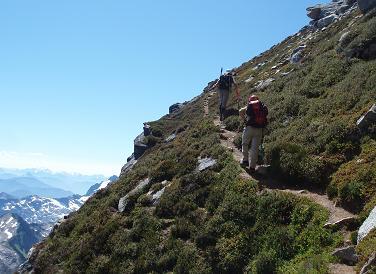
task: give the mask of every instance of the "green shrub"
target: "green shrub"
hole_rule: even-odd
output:
[[[264,250],[257,255],[248,265],[246,269],[247,273],[263,274],[266,273],[275,273],[277,266],[278,259],[274,250],[270,249],[272,250]]]
[[[230,131],[238,131],[241,125],[240,118],[237,116],[231,116],[227,118],[224,121],[225,128]]]
[[[150,171],[149,177],[152,182],[162,182],[166,180],[171,181],[176,174],[177,173],[176,164],[174,161],[170,160],[164,160],[158,164],[154,169]]]
[[[233,142],[236,148],[240,150],[242,149],[242,134],[237,134],[236,137],[235,137]]]

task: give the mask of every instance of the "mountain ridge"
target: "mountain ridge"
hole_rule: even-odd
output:
[[[215,100],[206,101],[211,87],[210,83],[196,100],[180,106],[159,120],[148,123],[150,128],[135,145],[135,150],[141,142],[146,149],[137,157],[130,158],[117,182],[93,195],[80,210],[72,214],[56,228],[51,236],[36,247],[24,272],[33,271],[44,273],[63,271],[67,272],[122,273],[245,273],[334,273],[339,269],[360,271],[375,250],[375,231],[369,233],[360,243],[356,243],[357,230],[376,205],[376,189],[374,185],[375,163],[371,159],[375,154],[374,125],[368,124],[365,129],[359,129],[356,123],[360,116],[368,111],[375,97],[376,62],[367,42],[376,37],[376,9],[363,15],[350,4],[341,16],[326,13],[296,34],[235,69],[241,92],[241,103],[246,104],[249,93],[257,93],[270,109],[269,131],[265,135],[265,161],[270,164],[269,171],[270,177],[281,189],[284,184],[301,189],[308,187],[326,192],[333,201],[357,214],[351,223],[327,224],[330,214],[325,208],[300,195],[265,189],[255,177],[246,177],[233,155],[236,148],[221,145],[221,128],[213,124],[218,106]],[[223,126],[234,133],[234,145],[239,147],[242,121],[230,112]],[[353,252],[349,258],[336,256],[349,250]],[[346,31],[350,33],[346,39],[340,39]],[[238,103],[230,99],[230,109]],[[358,264],[354,270],[351,264]]]

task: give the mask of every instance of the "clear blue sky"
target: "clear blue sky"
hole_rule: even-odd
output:
[[[157,119],[168,111],[169,104],[190,99],[199,94],[208,82],[216,78],[221,66],[228,68],[236,67],[297,31],[309,21],[305,8],[318,2],[305,0],[267,1],[234,0],[230,1],[215,0],[141,0],[137,1],[117,0],[104,1],[92,0],[37,1],[21,0],[4,0],[0,4],[0,167],[46,167],[51,169],[102,174],[118,173],[133,149],[133,139],[142,129],[142,122]]]

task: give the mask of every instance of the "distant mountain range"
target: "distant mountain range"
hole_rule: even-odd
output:
[[[36,195],[28,196],[20,199],[7,193],[1,192],[0,195],[0,273],[13,273],[22,262],[25,261],[27,254],[32,245],[38,242],[49,234],[56,223],[70,213],[77,210],[95,193],[99,190],[104,188],[118,179],[118,176],[113,176],[108,179],[94,185],[87,191],[87,195],[71,195],[61,198],[53,198]],[[31,182],[39,185],[39,181],[35,179],[35,181],[30,181],[22,177],[14,182]],[[2,179],[0,182],[6,182],[11,183],[10,179]],[[12,190],[15,186],[9,186]]]
[[[33,177],[12,177],[14,178],[2,179],[0,181],[0,192],[4,192],[18,198],[21,198],[32,195],[37,195],[47,197],[57,198],[70,196],[74,194],[73,192],[64,190],[59,188],[53,187]]]
[[[47,184],[48,187],[57,188],[52,192],[55,196],[50,196],[38,193],[39,195],[51,197],[65,197],[73,194],[73,193],[77,194],[84,195],[89,188],[93,185],[107,179],[102,175],[88,175],[74,174],[63,172],[58,172],[58,173],[47,170],[33,169],[12,169],[0,168],[0,180],[8,180],[16,178],[31,178],[38,181],[44,184],[40,186],[44,189]],[[20,192],[16,196],[20,197],[20,194],[24,196],[38,194],[32,191],[28,194]],[[56,193],[57,189],[68,191],[71,193],[64,194],[61,192],[57,192]],[[9,194],[10,192],[5,189],[0,188],[0,192],[2,191]]]

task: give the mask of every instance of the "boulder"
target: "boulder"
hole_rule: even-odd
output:
[[[145,143],[145,137],[144,133],[141,133],[139,136],[138,135],[134,141],[134,158],[137,160],[142,156],[149,147]]]
[[[358,6],[362,13],[366,13],[372,9],[376,7],[376,0],[357,0]]]
[[[358,127],[364,129],[368,128],[368,127],[376,122],[376,104],[374,104],[367,113],[360,118],[358,119],[357,124]]]
[[[134,196],[135,195],[141,194],[141,193],[145,187],[151,184],[151,182],[149,178],[146,178],[146,179],[139,182],[136,187],[129,192],[123,197],[119,200],[118,207],[118,211],[120,212],[124,212],[128,206],[130,201],[130,197]]]
[[[302,60],[303,56],[302,52],[300,51],[296,53],[291,56],[290,61],[293,64],[297,64]]]
[[[209,158],[198,159],[198,166],[196,170],[197,172],[201,172],[212,167],[217,163],[215,159]]]
[[[151,133],[151,126],[146,123],[144,123],[143,130],[144,136],[149,136]]]
[[[256,85],[255,88],[256,90],[261,91],[263,90],[272,84],[275,80],[274,78],[270,78],[268,79],[259,81]]]
[[[359,229],[358,234],[357,241],[358,245],[372,230],[376,228],[376,206],[371,212],[369,216],[361,226]]]
[[[331,14],[317,21],[317,27],[321,29],[328,26],[334,22],[334,21],[338,20],[339,17],[335,14]]]
[[[368,261],[362,268],[360,272],[360,274],[369,274],[372,273],[368,271],[371,271],[372,267],[375,267],[376,265],[376,253],[373,253],[371,257],[370,257]]]
[[[245,83],[251,83],[249,82],[253,81],[254,78],[255,77],[251,76],[245,80]]]
[[[177,134],[174,133],[172,134],[165,139],[166,144],[167,143],[171,142],[176,139],[177,135]]]
[[[126,174],[131,170],[132,170],[132,169],[137,162],[137,161],[134,156],[134,154],[132,154],[132,156],[127,159],[127,163],[122,167],[120,176],[124,176]]]
[[[315,5],[317,6],[307,8],[307,16],[312,19],[315,20],[319,20],[321,17],[321,7],[323,6],[319,5]]]
[[[163,182],[162,183],[163,187],[162,189],[158,191],[153,193],[154,192],[149,192],[148,195],[151,196],[151,201],[153,206],[154,206],[158,205],[162,195],[163,195],[165,191],[172,183],[173,182],[168,182],[167,180]]]
[[[358,261],[358,256],[356,253],[355,246],[347,246],[349,247],[337,248],[332,254],[332,256],[334,256],[338,258],[343,262],[347,264],[352,265],[356,264]]]

